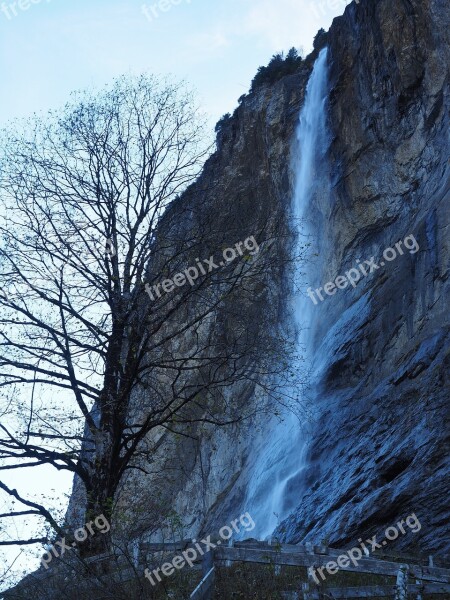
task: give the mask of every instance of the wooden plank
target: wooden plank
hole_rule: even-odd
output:
[[[192,545],[192,539],[187,539],[185,540],[181,540],[177,542],[164,543],[160,543],[140,542],[140,549],[144,551],[151,552],[166,552],[177,551],[186,549],[190,545]]]
[[[211,596],[213,589],[214,582],[215,576],[215,569],[213,566],[210,570],[198,585],[195,589],[190,596],[190,600],[205,600]]]
[[[381,549],[376,549],[372,555],[376,558],[383,558],[400,560],[405,563],[411,562],[415,563],[424,564],[428,565],[429,559],[428,555],[421,555],[419,554],[414,556],[412,555],[400,552],[392,551],[383,548]]]
[[[320,546],[314,546],[310,549],[303,545],[297,544],[278,544],[272,540],[270,544],[268,542],[250,541],[235,541],[234,544],[235,547],[243,548],[262,549],[266,548],[284,553],[313,554],[325,554],[331,556],[338,556],[344,552],[343,550],[338,550],[326,547],[326,549]]]
[[[439,595],[440,594],[447,594],[450,598],[450,585],[441,583],[426,583],[422,585],[408,585],[408,592],[412,588],[418,588],[410,592],[415,591],[417,592],[422,590],[424,594],[430,595],[433,594]]]
[[[356,598],[387,597],[392,599],[395,595],[396,586],[366,586],[362,587],[336,588],[322,588],[322,591],[329,594],[334,600],[344,600]],[[411,584],[408,587],[408,594],[412,595],[421,592],[424,594],[436,594],[434,595],[447,594],[450,592],[450,586],[445,584],[425,584],[424,586]]]
[[[396,585],[392,586],[373,586],[341,588],[324,588],[323,592],[328,594],[334,600],[344,600],[356,598],[388,597],[392,599],[395,597]]]
[[[277,540],[274,539],[269,541],[248,540],[234,542],[235,547],[239,548],[256,549],[263,549],[268,548],[272,550],[286,554],[294,553],[302,555],[320,555],[325,553],[321,546],[306,545],[300,544],[278,544]],[[421,561],[427,562],[427,557],[413,556],[401,553],[387,551],[384,549],[380,551],[378,549],[369,557],[365,555],[364,560],[384,560],[391,558],[401,559],[403,563],[426,567]],[[192,539],[187,539],[172,543],[142,543],[141,548],[145,550],[156,552],[161,551],[178,551],[183,550],[192,545]],[[332,558],[336,558],[347,552],[347,550],[331,548],[326,547],[326,554]],[[388,563],[393,561],[387,560]]]
[[[450,569],[450,561],[448,555],[441,556],[420,554],[413,555],[383,548],[384,549],[376,549],[373,555],[375,558],[386,559],[393,559],[400,560],[404,563],[422,564],[431,567],[438,567]]]
[[[271,544],[266,541],[246,540],[234,542],[236,547],[260,549],[267,548],[285,553],[295,552],[301,554],[323,554],[321,546],[312,546],[312,550],[305,545],[301,544],[279,544],[277,547],[277,542],[273,540]],[[364,556],[364,558],[378,560],[387,560],[390,562],[395,562],[389,559],[394,559],[401,560],[403,564],[410,564],[427,566],[431,567],[437,565],[429,565],[429,556],[415,556],[393,551],[387,551],[383,548],[382,550],[377,549],[369,556]],[[328,547],[325,553],[331,557],[337,557],[346,553],[349,549],[338,549]],[[439,568],[450,570],[450,566],[447,566],[443,560]]]
[[[436,567],[428,567],[417,565],[410,565],[410,575],[417,579],[434,582],[443,583],[450,583],[450,570]]]
[[[237,541],[233,542],[236,547],[254,548],[256,549],[269,547],[276,548],[282,552],[288,552],[292,551],[305,554],[326,554],[337,557],[347,550],[326,547],[326,552],[322,552],[322,545],[312,545],[279,543],[275,538],[269,541],[247,540]],[[394,551],[389,551],[383,548],[382,550],[378,549],[370,556],[376,559],[383,557],[401,559],[405,564],[410,562],[415,564],[424,562],[428,562],[429,556],[416,556]],[[168,551],[182,549],[192,545],[192,539],[186,539],[175,542],[158,543],[144,542],[140,542],[140,548],[156,551]]]
[[[236,562],[252,562],[266,564],[273,564],[306,567],[324,567],[333,557],[321,555],[310,554],[279,552],[268,549],[258,549],[238,547],[231,548],[221,547],[214,551],[215,559]],[[399,569],[399,563],[364,558],[358,561],[355,566],[352,562],[347,566],[338,568],[342,571],[368,573],[396,577]],[[442,569],[417,566],[410,566],[411,571],[416,579],[445,583],[450,583],[450,571]],[[332,577],[327,572],[325,577]]]
[[[333,559],[329,556],[308,554],[275,552],[268,549],[262,550],[238,548],[227,548],[223,547],[215,550],[215,558],[224,560],[248,562],[253,562],[265,564],[278,564],[292,566],[309,567],[311,566],[320,567],[325,565]],[[396,576],[400,564],[368,559],[361,559],[356,566],[351,563],[349,566],[341,568],[342,571],[357,572],[364,572],[367,567],[369,573],[392,576]]]

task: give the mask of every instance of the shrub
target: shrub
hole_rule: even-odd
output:
[[[321,28],[317,33],[315,37],[314,36],[313,46],[314,50],[321,50],[326,44],[327,38],[327,34],[323,28]]]
[[[291,48],[286,56],[282,53],[274,54],[268,65],[259,67],[256,75],[251,84],[251,91],[253,92],[265,84],[272,84],[285,76],[296,72],[301,64],[303,60],[296,48]]]

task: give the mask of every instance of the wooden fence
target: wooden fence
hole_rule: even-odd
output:
[[[396,585],[336,588],[318,585],[309,574],[309,583],[302,583],[298,592],[287,592],[282,596],[287,600],[330,600],[377,597],[394,598],[398,600],[405,600],[411,594],[421,600],[424,594],[445,595],[450,599],[450,570],[433,566],[433,561],[429,559],[428,564],[411,564],[410,557],[404,564],[372,557],[367,557],[359,559],[354,565],[351,561],[338,569],[342,571],[396,577]],[[232,545],[218,547],[203,557],[203,579],[190,596],[191,600],[209,600],[213,597],[216,566],[229,567],[236,562],[260,564],[269,564],[275,566],[275,574],[280,573],[281,566],[313,567],[317,569],[323,568],[335,558],[347,555],[347,551],[328,548],[324,546],[277,544],[262,542],[237,542]],[[414,579],[415,583],[409,583],[410,578]],[[395,557],[402,559],[401,554]]]
[[[425,595],[443,595],[443,600],[450,598],[450,569],[436,567],[431,557],[423,561],[397,553],[394,557],[402,563],[372,557],[363,557],[355,564],[350,563],[339,567],[340,571],[396,577],[396,585],[377,585],[362,587],[325,587],[320,585],[309,575],[309,582],[300,582],[298,591],[282,593],[283,600],[345,600],[375,597],[403,600],[412,595],[418,600],[422,600]],[[215,549],[203,555],[201,561],[202,579],[190,596],[190,600],[209,600],[213,598],[216,579],[216,571],[218,567],[230,567],[234,563],[247,563],[273,565],[275,576],[280,574],[282,566],[323,568],[332,560],[347,554],[346,550],[333,549],[324,546],[296,545],[251,541],[230,543],[227,547],[217,545]],[[191,540],[183,540],[176,543],[155,544],[145,543],[140,544],[131,560],[118,562],[118,570],[113,573],[108,571],[107,580],[110,584],[115,581],[122,583],[135,580],[141,576],[144,572],[149,554],[161,552],[175,554],[194,547]],[[97,577],[82,582],[87,586],[102,582],[104,575],[103,563],[114,563],[114,556],[107,554],[83,561]],[[52,574],[40,572],[33,575],[32,579],[37,583],[41,580],[49,586]],[[5,598],[15,598],[14,588],[4,594]],[[193,567],[200,568],[200,561]],[[329,584],[332,576],[327,574]]]

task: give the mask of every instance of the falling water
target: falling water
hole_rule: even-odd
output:
[[[306,439],[297,417],[289,411],[281,423],[274,419],[270,426],[270,438],[262,443],[263,450],[257,460],[248,488],[245,508],[251,513],[256,525],[253,535],[262,539],[270,536],[280,522],[285,518],[297,507],[302,484],[302,476],[305,466]],[[326,116],[327,86],[327,48],[320,51],[307,86],[305,100],[296,130],[292,167],[295,175],[293,206],[293,215],[296,223],[302,223],[300,237],[311,235],[308,223],[308,212],[320,178],[323,173],[323,160],[328,144]],[[299,330],[298,344],[304,354],[307,364],[310,345],[308,324],[310,321],[312,303],[303,293],[294,297],[294,317]],[[297,279],[302,281],[301,288],[304,289],[305,275],[298,272]]]

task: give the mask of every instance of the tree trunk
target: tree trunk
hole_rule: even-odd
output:
[[[94,462],[90,467],[91,483],[87,492],[87,502],[85,514],[85,528],[87,535],[80,545],[80,553],[83,558],[112,552],[111,526],[113,503],[118,483],[115,476],[113,435],[104,431],[99,433],[95,443],[96,448]]]

